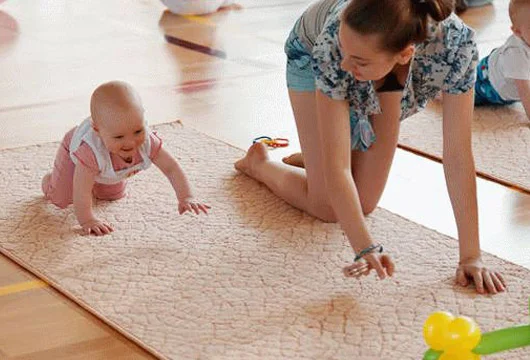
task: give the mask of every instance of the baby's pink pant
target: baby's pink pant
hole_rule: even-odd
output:
[[[48,179],[45,178],[42,184],[42,189],[46,198],[60,208],[64,208],[73,203],[73,178],[75,169],[75,165],[70,157],[69,148],[72,136],[75,128],[65,134],[57,152],[52,173]],[[96,198],[106,200],[116,200],[125,196],[126,180],[116,184],[110,185],[95,183],[93,193]]]

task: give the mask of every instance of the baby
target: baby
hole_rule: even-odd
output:
[[[240,5],[234,4],[234,0],[162,0],[162,2],[172,13],[182,15],[203,15],[213,13],[220,10],[231,9],[237,10],[242,8]]]
[[[188,180],[178,162],[163,148],[161,139],[147,127],[144,117],[144,110],[138,94],[129,84],[118,81],[112,81],[99,86],[92,95],[90,105],[91,116],[65,135],[56,155],[53,171],[42,178],[42,189],[46,198],[61,209],[73,203],[76,216],[85,234],[105,235],[113,231],[113,227],[108,223],[95,217],[92,210],[93,197],[106,200],[116,200],[125,196],[127,178],[148,167],[153,163],[162,171],[169,180],[176,193],[179,214],[189,211],[207,213],[209,206],[194,200]]]
[[[502,46],[492,51],[490,55],[480,61],[477,68],[477,81],[475,85],[475,105],[494,104],[501,105],[521,101],[529,118],[530,118],[530,0],[510,0],[509,12],[512,23],[512,29],[513,33]]]

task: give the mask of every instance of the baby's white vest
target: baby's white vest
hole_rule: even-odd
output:
[[[96,176],[95,181],[101,184],[116,184],[126,179],[139,171],[147,169],[152,163],[149,157],[151,145],[150,142],[150,131],[146,126],[146,138],[144,144],[140,147],[139,151],[143,161],[138,164],[122,170],[115,171],[112,165],[110,154],[100,137],[92,127],[92,120],[89,116],[75,130],[70,143],[70,157],[75,164],[78,165],[78,159],[73,155],[83,141],[89,145],[95,155],[98,165],[100,173]]]

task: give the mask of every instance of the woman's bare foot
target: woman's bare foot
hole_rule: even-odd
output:
[[[234,166],[238,170],[253,178],[255,177],[255,172],[256,166],[260,164],[269,160],[268,151],[266,145],[260,142],[256,142],[248,150],[245,156],[241,159],[235,162]]]
[[[41,188],[44,195],[46,196],[49,188],[49,184],[51,179],[51,173],[47,173],[43,178],[41,184]]]
[[[295,153],[290,155],[283,158],[282,161],[285,164],[297,167],[304,168],[304,160],[302,154],[303,153]]]

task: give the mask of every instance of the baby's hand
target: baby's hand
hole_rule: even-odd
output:
[[[109,224],[107,222],[96,219],[95,219],[82,224],[81,224],[84,234],[88,235],[93,234],[97,236],[102,236],[110,233],[114,231],[113,227]]]
[[[188,211],[193,212],[198,215],[202,211],[204,214],[208,214],[208,209],[212,208],[208,205],[204,204],[201,202],[199,202],[192,198],[187,198],[179,202],[178,207],[179,214],[182,214]]]

